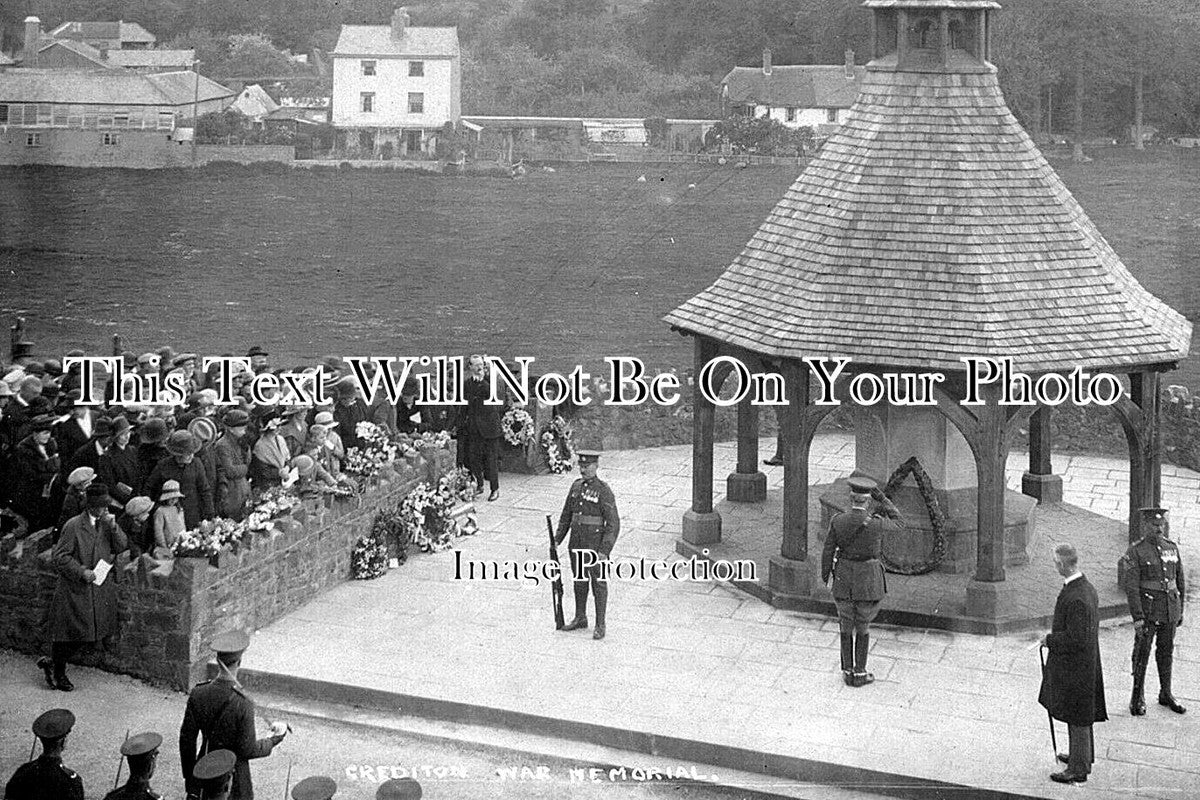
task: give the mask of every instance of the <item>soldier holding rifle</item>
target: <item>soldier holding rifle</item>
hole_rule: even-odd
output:
[[[606,611],[608,588],[602,573],[602,563],[584,564],[589,554],[581,551],[593,551],[600,562],[609,558],[620,530],[620,522],[613,492],[608,485],[597,477],[599,453],[591,451],[578,451],[578,460],[581,477],[572,484],[558,523],[555,542],[560,545],[570,532],[569,550],[572,567],[575,604],[575,618],[562,628],[566,631],[588,628],[587,599],[590,585],[595,596],[596,622],[593,638],[599,640],[604,638],[606,631]]]
[[[1149,507],[1140,509],[1144,535],[1131,545],[1121,560],[1118,571],[1134,622],[1135,632],[1132,660],[1133,686],[1130,707],[1131,716],[1140,716],[1146,713],[1144,694],[1145,674],[1153,641],[1157,638],[1156,660],[1160,685],[1159,704],[1180,715],[1187,711],[1173,696],[1171,686],[1175,629],[1183,624],[1183,606],[1185,595],[1185,578],[1178,547],[1168,537],[1167,509]]]
[[[852,476],[849,480],[850,508],[832,518],[825,542],[822,558],[822,582],[833,578],[831,589],[839,617],[842,671],[846,685],[860,687],[874,682],[874,676],[865,670],[869,647],[869,625],[877,615],[886,590],[886,580],[881,558],[883,534],[902,529],[899,511],[870,478]],[[869,515],[868,506],[873,496],[880,509]]]

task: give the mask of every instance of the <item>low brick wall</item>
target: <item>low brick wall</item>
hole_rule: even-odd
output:
[[[131,563],[122,555],[110,579],[118,579],[120,631],[109,648],[88,656],[96,666],[185,690],[206,676],[206,666],[211,657],[210,643],[215,635],[233,626],[255,631],[299,607],[326,590],[350,579],[350,553],[357,538],[368,532],[378,510],[393,507],[421,481],[433,482],[454,468],[454,453],[442,450],[411,460],[400,460],[360,497],[306,501],[276,523],[282,532],[255,533],[234,552],[227,548],[213,563],[205,559],[186,558],[157,563],[145,556]],[[49,532],[44,530],[22,540],[10,535],[0,540],[0,646],[37,655],[45,653],[44,619],[58,578],[49,561]]]

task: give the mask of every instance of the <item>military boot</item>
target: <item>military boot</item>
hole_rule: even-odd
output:
[[[593,640],[602,640],[606,634],[606,613],[608,592],[606,583],[600,581],[594,588],[594,594],[596,617],[596,625],[593,634]]]
[[[875,678],[873,674],[866,671],[865,667],[868,655],[870,638],[868,631],[855,636],[854,645],[854,651],[855,661],[853,681],[852,685],[859,687],[867,685],[874,682]]]
[[[841,668],[843,675],[845,685],[854,685],[854,640],[852,632],[844,632],[840,634]]]
[[[1172,662],[1168,659],[1165,664],[1161,663],[1159,665],[1160,693],[1158,699],[1159,704],[1168,708],[1175,713],[1180,714],[1186,713],[1186,709],[1174,698],[1171,690]]]

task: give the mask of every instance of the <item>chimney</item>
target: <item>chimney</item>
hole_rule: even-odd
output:
[[[398,41],[404,37],[406,29],[410,26],[410,18],[406,7],[400,6],[394,11],[391,23],[391,34],[392,38]]]
[[[845,77],[849,80],[853,80],[855,76],[855,51],[852,49],[846,49],[844,54],[845,60]]]
[[[22,67],[37,67],[37,57],[41,36],[40,19],[36,16],[28,16],[24,22],[25,28]]]
[[[762,55],[762,71],[764,75],[769,76],[772,72],[772,54],[770,49],[764,49]]]

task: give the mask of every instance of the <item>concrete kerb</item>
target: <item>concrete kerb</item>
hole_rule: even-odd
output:
[[[725,769],[753,772],[802,783],[856,790],[891,797],[928,800],[932,798],[969,797],[973,800],[1014,800],[1039,796],[917,777],[703,741],[699,741],[581,721],[568,720],[500,708],[412,695],[244,668],[238,675],[252,691],[355,709],[366,709],[402,716],[503,729],[566,739],[680,762],[701,763]]]

